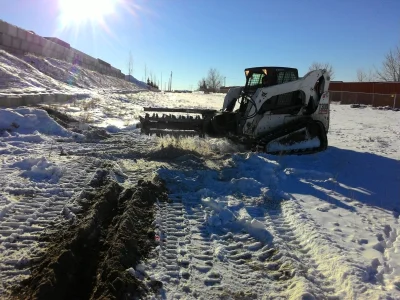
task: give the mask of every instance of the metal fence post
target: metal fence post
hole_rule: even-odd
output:
[[[372,106],[374,107],[375,93],[375,83],[372,83],[373,91],[373,95]]]
[[[393,109],[396,108],[396,102],[397,94],[394,94],[394,98]]]

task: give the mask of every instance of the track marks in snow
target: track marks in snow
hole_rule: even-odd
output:
[[[294,293],[300,296],[312,295],[318,298],[336,294],[329,284],[317,270],[316,264],[301,246],[293,231],[278,210],[275,214],[268,214],[268,210],[263,203],[262,197],[255,202],[244,198],[229,197],[233,211],[219,202],[194,196],[184,186],[180,186],[182,193],[178,192],[169,194],[174,203],[159,206],[160,249],[155,259],[151,261],[149,273],[164,284],[163,298],[176,298],[180,297],[197,298],[200,294],[207,298],[224,297],[261,297],[267,293],[276,297],[286,297]],[[241,208],[234,210],[235,202]],[[306,271],[309,266],[313,270]]]
[[[374,273],[370,266],[366,265],[363,260],[354,259],[354,256],[346,256],[347,249],[342,248],[339,244],[332,239],[329,234],[322,231],[319,225],[317,225],[310,215],[305,212],[297,201],[285,201],[282,206],[282,213],[288,225],[305,251],[306,257],[304,261],[309,263],[314,268],[322,275],[320,278],[329,278],[329,282],[325,282],[337,292],[340,298],[370,298],[374,296],[385,298],[389,297],[381,286],[375,284],[371,277]]]
[[[270,243],[257,239],[237,221],[221,226],[215,226],[207,222],[206,216],[211,213],[211,208],[195,201],[180,200],[170,203],[160,204],[158,218],[160,242],[160,248],[156,259],[150,263],[148,273],[164,283],[164,297],[168,299],[183,297],[196,298],[199,294],[211,298],[236,295],[243,295],[259,297],[268,293],[277,297],[289,296],[293,294],[308,295],[322,299],[328,297],[336,300],[336,292],[335,287],[318,269],[318,265],[309,249],[305,246],[293,230],[289,222],[280,211],[269,211],[263,207],[259,207],[256,219],[266,227],[273,235],[274,241]],[[250,206],[249,211],[256,215],[254,206]]]
[[[290,223],[285,217],[282,211],[278,210],[267,210],[266,213],[265,221],[267,228],[273,233],[276,245],[277,244],[284,256],[287,264],[291,264],[295,268],[293,282],[299,281],[302,282],[303,293],[308,293],[319,299],[329,298],[333,300],[336,296],[336,290],[331,281],[327,279],[325,275],[318,270],[318,264],[313,257],[310,250],[304,240],[304,236],[297,236]],[[284,206],[286,202],[283,202],[279,205]],[[309,221],[304,218],[304,222]],[[290,292],[291,286],[289,286],[289,294]]]
[[[40,188],[34,186],[25,185],[25,193],[15,197],[16,199],[7,203],[3,208],[0,215],[0,250],[2,257],[0,264],[0,277],[3,284],[0,288],[0,294],[5,287],[10,283],[15,283],[14,276],[23,275],[27,275],[26,267],[28,267],[31,260],[33,260],[41,254],[41,249],[45,247],[45,243],[37,241],[38,236],[57,218],[66,213],[66,205],[73,195],[77,193],[84,187],[87,182],[88,178],[95,169],[95,161],[92,159],[81,158],[69,162],[65,162],[66,172],[56,184],[49,184]],[[27,191],[32,191],[27,195]],[[11,188],[8,192],[12,192]]]
[[[149,262],[147,272],[163,283],[164,289],[160,296],[170,299],[182,297],[192,299],[201,296],[211,299],[218,297],[254,297],[261,296],[266,292],[279,295],[279,289],[284,290],[284,286],[287,279],[282,276],[282,262],[272,262],[276,257],[277,250],[272,248],[267,244],[256,239],[235,222],[227,226],[217,227],[207,222],[207,214],[211,213],[211,208],[204,205],[199,201],[180,199],[175,198],[173,203],[160,203],[158,209],[157,222],[160,245],[155,258]],[[172,193],[171,198],[175,197]]]
[[[381,284],[375,283],[370,279],[377,275],[377,263],[368,264],[365,260],[336,242],[332,234],[339,234],[341,231],[327,230],[309,215],[296,196],[280,190],[284,179],[286,184],[292,183],[285,171],[298,174],[325,194],[330,192],[324,187],[333,175],[322,172],[282,168],[276,162],[254,154],[235,155],[221,163],[223,167],[210,169],[206,167],[191,171],[187,170],[161,169],[159,174],[167,183],[173,203],[180,208],[174,213],[182,215],[173,219],[179,219],[179,226],[182,236],[176,238],[178,245],[185,249],[183,257],[175,257],[180,267],[178,276],[171,284],[168,277],[159,279],[164,283],[164,299],[180,297],[195,298],[200,294],[213,298],[225,295],[233,297],[242,291],[259,298],[266,293],[275,297],[312,297],[320,299],[334,299],[378,296],[383,297],[388,296]],[[331,190],[333,200],[327,203],[327,209],[319,209],[320,215],[338,208],[347,209],[352,213],[357,213],[356,205],[346,207],[342,195]],[[159,278],[165,273],[158,263],[153,261],[150,273]],[[336,222],[331,229],[340,229],[340,224]],[[243,185],[238,184],[244,178],[247,183]],[[158,259],[163,260],[162,252]]]
[[[400,290],[400,273],[394,266],[400,259],[400,241],[399,234],[396,228],[393,228],[388,224],[382,226],[382,233],[376,235],[376,241],[365,241],[372,243],[372,248],[381,254],[380,256],[376,255],[371,261],[370,272],[372,278],[372,282],[383,285],[385,288],[390,289]]]
[[[27,276],[29,263],[41,256],[42,249],[47,245],[43,242],[38,242],[37,238],[59,218],[68,218],[73,219],[79,207],[73,204],[72,200],[85,188],[98,167],[105,167],[110,169],[116,180],[127,185],[136,184],[138,179],[146,177],[154,169],[155,165],[140,167],[135,163],[135,158],[140,148],[148,149],[155,143],[145,138],[135,141],[137,134],[127,132],[113,135],[110,139],[91,143],[77,143],[65,140],[39,143],[29,142],[20,145],[21,152],[17,156],[10,152],[3,154],[2,167],[2,175],[0,181],[2,194],[0,198],[0,254],[2,258],[0,262],[0,298],[10,283],[14,284]],[[52,181],[45,178],[38,179],[21,176],[24,171],[15,167],[15,162],[26,161],[27,153],[31,157],[46,157],[46,161],[64,171]],[[62,147],[64,155],[59,155]],[[122,157],[121,163],[116,161]]]
[[[187,200],[179,195],[171,194],[171,198],[177,197],[172,204],[163,204],[159,206],[159,221],[160,249],[156,259],[150,263],[148,272],[164,283],[163,297],[169,299],[182,297],[195,298],[201,295],[207,298],[224,297],[261,297],[267,293],[276,297],[284,297],[296,292],[300,295],[312,295],[316,297],[323,297],[333,291],[325,281],[319,279],[323,276],[316,271],[315,262],[311,266],[312,259],[305,260],[306,254],[299,258],[302,249],[287,223],[281,215],[265,215],[263,207],[251,206],[247,208],[259,223],[265,223],[269,230],[274,225],[276,242],[267,241],[252,232],[243,220],[235,220],[231,222],[216,226],[208,221],[207,216],[211,215],[212,209],[201,201]],[[309,277],[314,276],[314,283],[310,283],[310,279],[305,279],[305,274]],[[309,267],[313,268],[313,272],[305,270]],[[292,251],[298,251],[297,257]],[[323,291],[320,286],[325,286]]]

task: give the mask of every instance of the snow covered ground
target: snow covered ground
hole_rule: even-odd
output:
[[[396,112],[366,109],[353,109],[348,106],[332,105],[331,126],[328,150],[322,153],[304,156],[276,156],[252,153],[241,153],[226,141],[187,139],[182,147],[205,155],[188,154],[180,157],[157,171],[171,191],[172,204],[163,203],[159,206],[157,222],[160,245],[155,256],[142,266],[148,275],[163,282],[163,295],[169,299],[180,297],[185,298],[245,297],[290,298],[312,296],[322,298],[329,296],[341,299],[362,298],[366,299],[400,297],[400,241],[399,234],[400,190],[400,174],[398,129],[400,124]],[[119,146],[120,150],[114,158],[110,147],[119,145],[85,143],[83,135],[66,130],[56,123],[42,110],[21,108],[0,110],[2,131],[1,143],[2,163],[0,176],[2,191],[0,222],[1,226],[2,276],[7,283],[22,273],[14,269],[30,257],[36,257],[44,246],[35,244],[35,236],[63,211],[73,197],[85,184],[85,180],[103,159],[113,159],[123,175],[127,164],[136,164],[134,158],[139,158],[140,148],[131,153],[126,146]],[[83,108],[90,99],[85,99],[80,103],[63,105],[60,109],[77,118],[89,112],[92,116],[93,124],[103,126],[115,135],[129,137],[131,142],[156,138],[142,136],[134,129],[141,106],[154,105],[218,108],[223,99],[223,95],[141,93],[133,95],[107,95],[96,99],[96,105]],[[64,150],[69,156],[59,156]],[[215,153],[218,146],[220,154]]]
[[[148,266],[146,271],[165,283],[165,294],[167,298],[202,298],[256,296],[260,298],[323,299],[398,299],[400,295],[400,240],[399,233],[400,191],[399,134],[396,129],[400,128],[398,113],[389,111],[377,111],[370,108],[359,110],[346,106],[332,105],[332,124],[329,136],[330,146],[326,152],[307,156],[288,156],[282,157],[251,153],[234,153],[223,156],[216,165],[210,167],[206,160],[189,157],[185,163],[190,165],[185,169],[159,169],[160,176],[166,180],[172,192],[173,206],[161,207],[158,222],[161,241],[159,254]]]
[[[62,127],[40,108],[0,109],[0,297],[5,296],[9,285],[29,276],[29,263],[37,260],[46,248],[46,243],[38,241],[38,236],[60,218],[72,218],[77,208],[72,204],[103,163],[111,164],[115,180],[128,186],[153,172],[166,181],[172,203],[160,202],[156,208],[156,238],[158,246],[150,259],[126,271],[139,278],[150,278],[162,282],[162,288],[155,298],[186,299],[400,299],[400,137],[400,112],[375,110],[371,108],[351,108],[347,105],[332,104],[328,151],[304,156],[276,156],[257,153],[242,153],[239,148],[224,140],[188,138],[178,141],[144,136],[135,128],[143,106],[187,107],[219,109],[222,105],[224,94],[184,94],[140,92],[129,94],[112,93],[93,83],[81,89],[91,90],[87,97],[52,107],[76,119],[76,130]],[[60,83],[67,66],[60,66],[60,73],[43,78],[29,65],[19,61],[21,71],[34,78],[21,86],[21,79],[15,79],[16,85],[3,84],[1,92],[55,88],[66,91],[77,86]],[[8,69],[4,60],[17,59],[0,52],[0,68]],[[103,128],[95,136],[89,126]],[[117,82],[115,89],[131,88]],[[169,152],[167,145],[175,145],[175,152]],[[9,69],[7,77],[16,73]],[[48,60],[54,66],[56,62]]]

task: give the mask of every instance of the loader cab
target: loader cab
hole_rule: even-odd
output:
[[[288,82],[298,80],[298,70],[294,68],[278,67],[257,67],[255,68],[249,68],[245,69],[246,83],[244,91],[248,96],[252,96],[258,88],[267,87]]]
[[[255,92],[260,88],[265,88],[298,80],[298,70],[294,68],[278,67],[259,67],[257,68],[251,68],[245,69],[246,80],[246,84],[243,90],[245,97],[252,97]],[[299,90],[290,92],[274,96],[264,103],[258,112],[259,115],[269,111],[273,114],[281,114],[294,113],[300,110],[301,102],[299,95]],[[243,113],[246,112],[248,101],[242,101],[239,111]]]

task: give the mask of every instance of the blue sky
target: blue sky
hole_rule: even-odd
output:
[[[335,80],[355,81],[357,69],[362,68],[366,70],[380,67],[386,53],[400,43],[400,0],[333,0],[329,1],[301,0],[150,0],[107,0],[116,2],[113,12],[102,17],[107,30],[98,19],[87,20],[79,23],[71,18],[62,26],[59,0],[1,0],[0,19],[44,36],[55,36],[70,43],[73,47],[97,58],[101,58],[126,73],[128,56],[131,50],[134,61],[133,75],[140,80],[144,79],[145,69],[160,81],[162,73],[164,83],[168,82],[169,73],[173,71],[173,89],[186,89],[195,88],[199,79],[206,75],[210,67],[217,68],[226,79],[226,85],[241,85],[244,81],[243,70],[247,67],[275,65],[299,68],[299,75],[305,74],[313,61],[331,63],[335,70]],[[82,9],[82,3],[94,0],[79,0],[72,9],[78,14],[86,10],[89,17],[94,12],[90,9]]]

